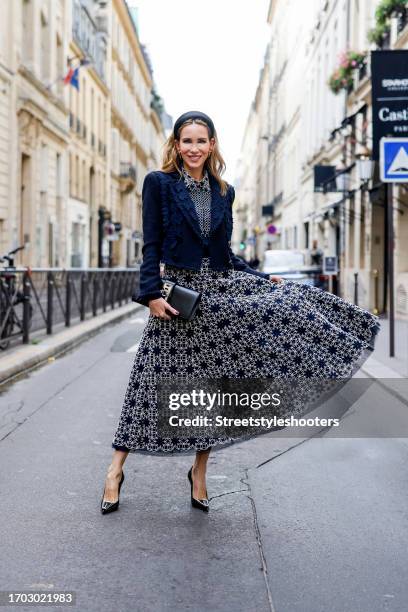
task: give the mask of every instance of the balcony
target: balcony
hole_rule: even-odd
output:
[[[121,192],[124,194],[130,193],[136,185],[137,175],[136,171],[136,167],[129,162],[120,162],[120,176],[119,174]]]
[[[100,77],[106,82],[105,68],[107,52],[107,42],[106,27],[107,21],[105,15],[101,13],[101,7],[96,4],[88,3],[83,0],[74,0],[73,5],[73,25],[72,32],[73,38],[83,52],[86,57],[90,59]]]

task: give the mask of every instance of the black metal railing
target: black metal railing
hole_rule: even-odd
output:
[[[79,322],[120,306],[130,301],[139,281],[139,268],[92,268],[88,269],[38,268],[11,268],[0,270],[0,348],[7,348],[12,339],[21,337],[23,343],[28,343],[32,332],[46,330],[46,334],[52,334],[56,326],[70,326],[74,321]]]

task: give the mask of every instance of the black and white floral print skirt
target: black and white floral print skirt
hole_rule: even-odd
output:
[[[200,306],[193,320],[189,322],[177,317],[165,320],[150,315],[142,334],[131,372],[117,428],[112,443],[112,448],[134,452],[165,454],[176,452],[202,450],[240,440],[238,434],[233,437],[227,433],[214,439],[210,429],[200,428],[199,435],[163,437],[158,427],[159,418],[156,388],[159,380],[177,377],[185,380],[203,378],[213,379],[228,378],[296,378],[301,377],[323,379],[337,378],[346,379],[351,377],[373,350],[375,338],[380,326],[378,317],[365,310],[319,288],[290,281],[278,283],[241,271],[233,270],[217,271],[210,268],[208,258],[203,258],[200,271],[177,268],[165,264],[164,277],[203,293]]]

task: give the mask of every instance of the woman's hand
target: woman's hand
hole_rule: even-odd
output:
[[[168,313],[175,314],[173,315],[177,315],[180,313],[172,307],[163,297],[158,298],[150,300],[148,304],[150,311],[151,315],[167,320],[171,320],[172,318]]]
[[[272,275],[269,275],[269,280],[275,282],[284,282],[284,281],[283,277],[278,276],[274,275],[270,274]]]

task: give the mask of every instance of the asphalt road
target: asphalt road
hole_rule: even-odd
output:
[[[117,423],[135,351],[146,318],[146,308],[138,316],[106,329],[74,350],[0,392],[0,437],[2,544],[0,550],[0,590],[73,590],[76,594],[76,609],[80,612],[211,611],[258,612],[357,612],[408,611],[408,513],[407,438],[285,438],[281,433],[232,445],[209,455],[207,484],[211,507],[208,515],[190,507],[187,473],[192,461],[192,454],[167,457],[132,454],[127,458],[119,511],[103,517],[99,508],[106,469],[111,459],[111,441]],[[396,413],[405,413],[407,406],[384,390],[375,390]],[[353,408],[351,419],[357,417],[371,406],[370,388]],[[19,606],[19,610],[33,610],[27,606]]]

